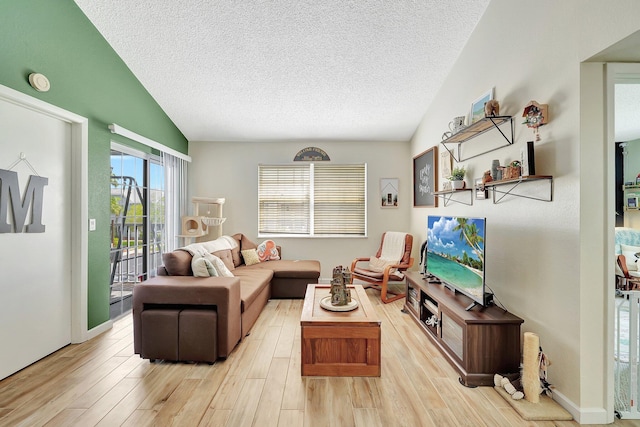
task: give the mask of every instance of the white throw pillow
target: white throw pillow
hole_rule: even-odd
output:
[[[208,277],[212,276],[215,277],[219,275],[211,261],[203,257],[197,256],[193,258],[191,266],[192,268],[194,277]]]

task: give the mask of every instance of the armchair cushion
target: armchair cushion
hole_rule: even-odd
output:
[[[369,261],[369,270],[376,272],[383,273],[386,267],[390,265],[394,265],[397,264],[397,260],[388,260],[372,256]],[[390,273],[394,273],[397,269],[395,268],[390,269]]]

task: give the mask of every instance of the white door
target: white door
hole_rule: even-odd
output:
[[[71,342],[72,286],[71,268],[72,258],[72,146],[72,125],[68,122],[38,111],[0,99],[0,169],[9,170],[17,173],[21,199],[25,194],[30,175],[38,175],[48,179],[48,183],[44,188],[42,207],[42,220],[45,230],[39,233],[17,232],[0,233],[0,380],[64,346]],[[14,224],[11,212],[12,204],[8,202],[8,224]],[[27,215],[26,224],[31,222],[32,205]],[[22,153],[24,160],[14,163],[21,158]]]

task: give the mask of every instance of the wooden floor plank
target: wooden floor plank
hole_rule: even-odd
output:
[[[232,426],[251,426],[253,422],[260,399],[264,388],[265,379],[247,378],[244,382],[241,392],[228,420],[227,425]]]
[[[271,364],[257,409],[254,421],[254,425],[266,427],[270,426],[277,427],[280,413],[289,363],[289,358],[274,358]]]
[[[279,416],[278,427],[299,427],[304,426],[304,411],[300,410],[281,410]]]

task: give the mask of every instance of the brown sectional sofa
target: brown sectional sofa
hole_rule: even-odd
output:
[[[304,298],[307,284],[317,283],[320,275],[320,263],[315,260],[273,260],[247,266],[242,258],[241,250],[254,249],[258,246],[240,233],[232,236],[237,243],[237,249],[212,252],[225,263],[235,277],[194,277],[191,268],[192,255],[188,252],[179,250],[163,254],[164,265],[158,269],[158,276],[135,285],[133,293],[134,352],[144,358],[182,361],[213,362],[219,357],[227,357],[243,336],[247,334],[270,298]]]

